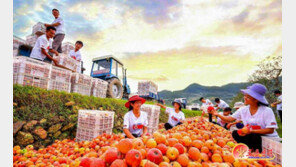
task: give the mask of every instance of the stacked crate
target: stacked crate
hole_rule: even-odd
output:
[[[51,65],[28,57],[15,57],[13,63],[13,83],[16,84],[32,86],[39,87],[45,89],[49,88],[48,87],[49,78],[51,70]]]
[[[282,164],[282,147],[281,138],[276,137],[278,138],[268,137],[262,136],[262,150],[265,155],[269,155],[271,152],[274,156],[274,159],[270,161],[272,161],[278,164]]]
[[[147,113],[148,121],[148,133],[150,134],[154,134],[152,133],[158,130],[159,119],[160,109],[160,107],[159,106],[147,104],[143,104],[141,107],[141,111],[145,112]]]
[[[52,66],[50,77],[48,90],[55,90],[64,91],[70,93],[71,89],[71,76],[72,72],[68,70],[54,66]]]
[[[38,36],[34,34],[32,35],[30,35],[26,37],[26,44],[30,45],[30,46],[34,47],[35,44],[39,36]]]
[[[89,110],[79,110],[78,117],[78,123],[76,135],[76,141],[83,141],[88,140],[88,141],[92,140],[103,133],[112,134],[112,130],[114,122],[114,112],[110,111]]]
[[[106,98],[107,89],[108,87],[108,82],[101,79],[96,78],[92,78],[92,82],[91,95],[97,97]]]
[[[149,95],[149,92],[156,94],[157,94],[158,90],[158,87],[154,82],[150,81],[140,81],[142,82],[138,82],[138,93],[140,96],[144,96]]]
[[[80,65],[80,62],[76,60],[65,54],[59,54],[59,56],[54,55],[54,57],[53,58],[57,60],[59,65],[61,65],[71,70],[76,71],[78,66]]]
[[[78,93],[84,95],[90,96],[91,92],[92,84],[92,80],[93,78],[89,76],[83,74],[77,73],[72,73],[71,78],[71,92]]]
[[[36,35],[39,36],[45,34],[46,28],[44,24],[44,23],[39,22],[33,26],[32,31],[32,35]]]
[[[73,43],[67,42],[66,42],[62,44],[62,51],[64,54],[68,54],[71,50],[75,50],[73,49],[75,48]]]

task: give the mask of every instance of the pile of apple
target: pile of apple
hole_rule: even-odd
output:
[[[42,149],[34,150],[32,146],[27,146],[24,150],[17,146],[13,147],[13,158],[14,166],[45,167],[49,166],[82,167],[162,167],[252,167],[261,167],[280,166],[269,161],[263,160],[258,161],[254,160],[239,160],[234,158],[231,152],[235,144],[230,132],[221,127],[198,118],[188,120],[183,124],[166,131],[162,129],[149,136],[145,136],[140,138],[130,139],[124,138],[123,134],[111,134],[113,135],[104,134],[91,141],[77,142],[70,140],[56,141],[52,145]]]

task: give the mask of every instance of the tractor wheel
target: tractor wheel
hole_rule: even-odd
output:
[[[109,80],[108,81],[108,86],[107,93],[107,97],[118,99],[121,99],[123,95],[123,88],[121,83],[117,78],[113,78]]]

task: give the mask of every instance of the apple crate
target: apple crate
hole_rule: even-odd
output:
[[[114,113],[113,111],[109,111],[91,110],[79,110],[78,117],[78,127],[80,127],[92,129],[106,129],[113,128],[114,120]]]
[[[71,78],[71,82],[75,84],[81,84],[88,85],[90,88],[92,85],[93,78],[90,76],[84,74],[78,73],[72,73]]]
[[[282,164],[282,147],[281,138],[278,138],[262,136],[262,151],[267,155],[272,152],[272,153],[275,157],[272,161],[278,164]]]
[[[97,78],[92,78],[92,84],[91,95],[97,97],[106,98],[106,95],[108,86],[108,82]]]
[[[90,141],[97,137],[98,136],[104,134],[112,134],[112,128],[106,129],[101,129],[97,130],[84,128],[79,127],[81,128],[77,128],[76,136],[76,140],[77,142],[84,141]]]
[[[90,96],[91,91],[91,87],[90,85],[76,84],[71,83],[71,92],[76,93],[78,93],[82,95]]]
[[[144,103],[141,107],[141,111],[145,112],[147,113],[148,121],[148,126],[154,127],[158,127],[159,121],[160,107],[155,105],[145,104]]]
[[[143,95],[149,95],[149,92],[151,92],[155,94],[157,94],[158,90],[158,87],[154,82],[150,81],[140,81],[142,82],[138,82],[138,93],[140,96]]]
[[[38,77],[48,78],[50,74],[51,70],[51,64],[47,63],[37,60],[27,57],[22,56],[18,56],[14,58],[13,63],[13,73],[16,74],[26,74]]]
[[[54,55],[53,58],[57,60],[59,65],[61,65],[65,67],[66,67],[71,70],[76,71],[78,66],[80,65],[80,62],[76,60],[65,54],[59,54],[59,56]]]
[[[26,44],[30,45],[30,46],[34,47],[35,44],[39,36],[35,35],[30,35],[26,37]]]
[[[147,129],[147,133],[151,135],[158,130],[158,127],[149,127],[148,125]]]
[[[36,34],[37,35],[41,35],[45,34],[46,27],[45,27],[44,23],[40,22],[39,22],[33,26],[32,30],[32,34],[35,35]]]
[[[62,44],[62,51],[64,54],[68,54],[70,51],[75,49],[75,47],[73,43],[69,42],[66,42]]]
[[[14,73],[13,76],[13,83],[15,84],[19,84],[23,86],[32,86],[41,88],[46,89],[48,88],[49,79],[47,78],[41,77],[25,74]]]
[[[63,82],[56,80],[49,80],[48,89],[49,90],[53,90],[64,91],[70,93],[71,91],[71,83],[69,82]]]

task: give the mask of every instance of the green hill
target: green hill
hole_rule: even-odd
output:
[[[185,88],[186,89],[176,91],[172,91],[164,90],[160,92],[159,93],[160,96],[167,101],[171,101],[175,99],[176,98],[187,98],[188,102],[190,103],[194,103],[199,102],[199,98],[202,97],[208,98],[213,101],[215,97],[218,97],[229,103],[231,102],[232,98],[236,96],[240,89],[246,88],[246,86],[250,84],[248,83],[233,83],[222,86],[221,87],[217,86],[205,86],[195,83],[194,83]]]

